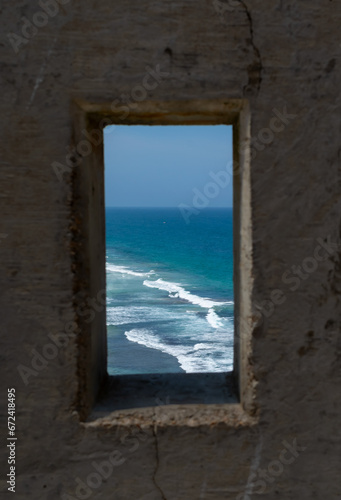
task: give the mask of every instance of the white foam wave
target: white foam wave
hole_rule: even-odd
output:
[[[127,324],[132,324],[155,321],[168,321],[176,319],[182,319],[183,315],[175,315],[173,311],[168,311],[162,308],[138,306],[117,306],[115,307],[107,307],[107,325],[115,325],[115,326]]]
[[[201,297],[193,294],[187,291],[181,286],[177,283],[173,283],[165,281],[160,278],[159,280],[153,281],[146,280],[142,283],[147,287],[160,289],[168,292],[170,297],[175,298],[180,298],[189,302],[195,305],[205,308],[210,309],[215,306],[219,306],[227,304],[233,304],[233,302],[217,302],[210,299]]]
[[[209,309],[207,316],[206,317],[206,318],[209,324],[214,328],[223,328],[223,323],[222,321],[216,313],[213,308]]]
[[[179,345],[170,345],[161,341],[154,331],[147,329],[134,329],[125,332],[125,336],[129,341],[137,343],[146,347],[159,350],[177,358],[182,369],[188,373],[203,372],[218,372],[231,370],[233,367],[232,350],[227,344],[225,336],[224,342],[214,343],[202,343],[192,346],[183,344]],[[217,353],[220,356],[217,358]]]
[[[107,264],[106,269],[111,272],[114,272],[124,274],[128,274],[128,275],[144,277],[149,276],[155,272],[151,270],[147,273],[140,272],[134,271],[124,266],[120,266],[111,264]]]
[[[206,342],[208,343],[201,343],[195,344],[193,348],[195,351],[202,350],[210,350],[215,351],[220,350],[220,345],[219,347],[216,345],[218,344]]]
[[[159,349],[162,345],[162,344],[152,330],[146,329],[133,329],[124,333],[126,337],[129,341],[138,343],[139,344],[151,348]]]

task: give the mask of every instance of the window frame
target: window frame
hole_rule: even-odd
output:
[[[242,403],[251,396],[248,381],[250,375],[247,365],[251,342],[251,303],[252,281],[250,161],[250,115],[248,102],[243,99],[231,100],[212,100],[160,102],[146,101],[135,103],[129,114],[122,119],[122,111],[112,106],[111,102],[99,103],[74,101],[73,106],[73,146],[82,153],[81,161],[72,169],[72,248],[74,279],[74,306],[79,333],[77,337],[78,359],[77,373],[78,379],[78,391],[76,405],[82,419],[87,418],[107,380],[107,349],[105,301],[101,303],[106,291],[105,262],[105,222],[103,128],[108,125],[233,125],[233,204],[234,290],[235,305],[234,310],[234,370],[229,375],[228,384],[236,384],[236,400]],[[82,313],[85,304],[90,304],[95,299],[103,305],[96,308],[91,321]]]

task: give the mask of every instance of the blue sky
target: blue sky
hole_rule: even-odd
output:
[[[207,207],[232,207],[232,181],[225,187],[219,187],[211,176],[223,170],[231,171],[232,151],[232,127],[224,125],[209,126],[106,126],[104,134],[105,178],[105,198],[106,206],[119,207],[178,207],[181,203],[192,207],[195,194],[199,192],[205,197],[205,193],[211,193]],[[216,183],[216,189],[211,183]]]

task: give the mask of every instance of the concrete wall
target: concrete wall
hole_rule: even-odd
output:
[[[340,78],[341,74],[339,28],[341,4],[335,0],[323,0],[185,1],[61,0],[57,3],[18,0],[1,4],[2,30],[0,49],[1,75],[1,224],[0,228],[1,322],[1,412],[2,444],[1,488],[7,490],[7,386],[16,388],[17,419],[16,498],[81,498],[127,500],[206,500],[264,498],[307,499],[341,499],[340,460],[341,455],[340,416],[341,405],[340,276]],[[188,103],[243,101],[248,107],[251,141],[249,178],[245,184],[241,245],[249,259],[238,273],[242,278],[243,316],[250,328],[250,335],[244,343],[240,372],[242,387],[240,403],[224,405],[163,405],[161,401],[151,408],[118,411],[84,421],[105,372],[98,370],[99,359],[105,359],[105,346],[94,340],[94,324],[102,325],[103,307],[89,327],[76,311],[91,292],[90,267],[101,259],[94,246],[84,247],[84,231],[100,232],[90,208],[95,197],[100,207],[101,172],[96,170],[101,161],[101,144],[84,161],[92,164],[91,179],[77,156],[72,165],[68,148],[78,146],[83,124],[88,131],[91,116],[119,115],[122,120],[137,120],[135,101],[148,108],[147,122],[167,114],[168,102],[184,103],[182,120],[186,120]],[[122,93],[132,98],[128,109],[122,108]],[[94,285],[96,291],[101,285],[102,275]],[[162,74],[146,77],[159,68]],[[146,92],[135,90],[143,84]],[[82,185],[87,184],[88,200]],[[44,4],[48,14],[41,16]]]

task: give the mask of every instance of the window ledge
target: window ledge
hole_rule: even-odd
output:
[[[118,425],[150,425],[151,421],[157,425],[184,425],[189,426],[227,424],[234,427],[252,425],[256,421],[244,412],[238,400],[233,373],[200,373],[188,374],[184,373],[166,374],[130,375],[110,376],[97,403],[87,421],[83,424],[87,427],[114,427]]]

